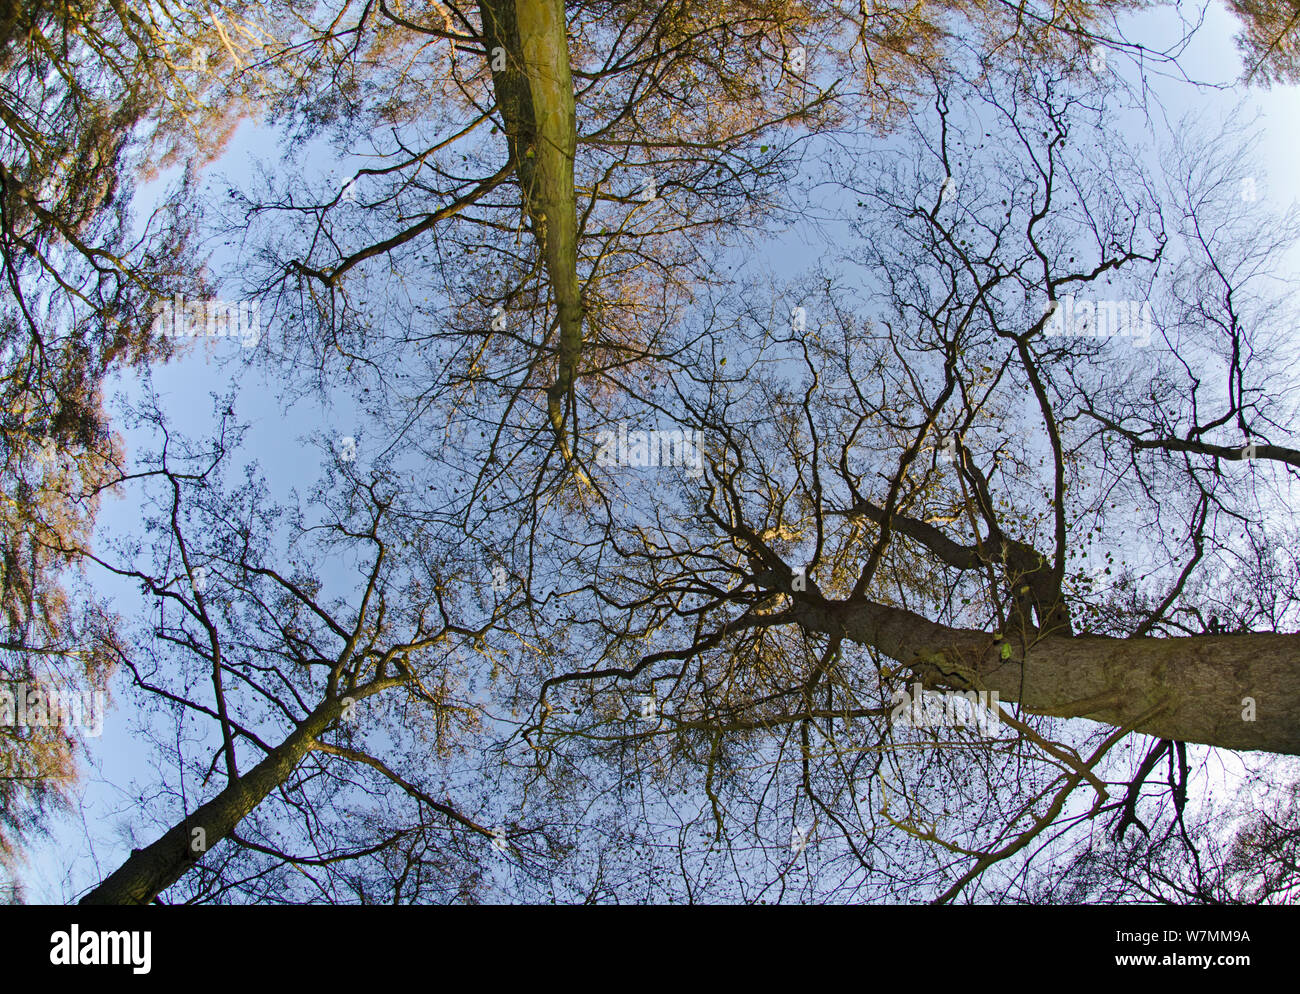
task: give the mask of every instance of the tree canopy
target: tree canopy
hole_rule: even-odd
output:
[[[1168,94],[1208,92],[1183,64],[1200,26],[1164,3],[738,2],[284,2],[177,6],[14,2],[0,9],[0,251],[3,255],[3,652],[0,663],[0,863],[13,877],[63,809],[107,803],[74,789],[77,764],[99,748],[68,722],[30,717],[112,691],[105,723],[132,731],[132,781],[117,779],[117,838],[85,838],[97,868],[70,872],[62,897],[93,904],[717,901],[1130,901],[1252,903],[1294,900],[1300,699],[1292,489],[1298,484],[1288,260],[1297,214],[1259,195],[1257,127],[1170,112]],[[1234,3],[1243,86],[1295,82],[1292,5]],[[219,384],[201,429],[160,383]],[[284,414],[273,426],[245,414],[268,384]]]

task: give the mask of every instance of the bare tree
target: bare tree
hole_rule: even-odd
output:
[[[1253,281],[1279,244],[1266,224],[1233,238],[1215,206],[1232,184],[1194,181],[1166,192],[1142,177],[1151,163],[1108,140],[1106,100],[1084,76],[1043,68],[1010,71],[939,91],[933,114],[917,118],[919,156],[903,156],[857,180],[871,317],[860,316],[827,276],[820,295],[786,296],[806,307],[807,328],[792,328],[785,305],[753,298],[693,338],[695,379],[662,406],[705,435],[704,482],[680,481],[680,498],[636,468],[605,475],[621,501],[567,530],[583,551],[572,603],[595,602],[568,622],[589,627],[599,660],[546,678],[531,741],[571,757],[602,755],[680,791],[681,776],[700,775],[716,839],[732,839],[738,822],[757,836],[773,879],[786,881],[781,832],[818,830],[839,861],[849,892],[953,900],[1004,862],[1025,858],[1056,835],[1108,812],[1122,819],[1130,795],[1162,755],[1184,757],[1185,742],[1293,755],[1298,749],[1291,564],[1272,555],[1279,538],[1256,546],[1255,575],[1282,574],[1268,632],[1242,632],[1240,620],[1202,625],[1207,586],[1232,600],[1224,578],[1244,553],[1231,528],[1266,514],[1249,482],[1219,485],[1217,465],[1188,461],[1183,445],[1151,466],[1132,434],[1095,429],[1121,423],[1149,391],[1164,411],[1175,397],[1194,411],[1225,373],[1281,365],[1283,358],[1250,347],[1282,313],[1245,306],[1254,286],[1187,296],[1187,266],[1205,278]],[[972,719],[905,723],[917,697],[995,694],[994,712],[1011,737],[987,741]],[[1117,759],[1135,734],[1159,738],[1132,773]],[[1280,391],[1238,377],[1228,403],[1244,389],[1249,413]],[[1184,305],[1237,307],[1239,320],[1191,318]],[[574,701],[609,716],[614,725],[563,718]],[[1220,339],[1212,355],[1179,337],[1191,321],[1200,339]],[[893,859],[915,871],[881,880],[880,865]],[[635,728],[616,736],[613,726],[637,719],[636,700],[650,701]],[[708,854],[699,851],[687,876],[707,876]],[[1187,792],[1186,758],[1175,789]]]
[[[396,856],[406,859],[406,882],[389,880],[393,899],[472,894],[476,863],[494,842],[510,847],[509,834],[478,823],[427,783],[486,719],[465,680],[493,614],[509,608],[501,603],[470,627],[460,622],[463,598],[448,581],[457,564],[430,536],[407,530],[394,534],[387,519],[395,487],[379,473],[364,479],[345,461],[315,493],[320,520],[271,505],[256,477],[234,488],[223,480],[239,430],[224,414],[214,448],[194,448],[171,436],[152,409],[144,416],[159,429],[163,446],[122,483],[144,490],[155,515],[149,527],[161,540],[149,569],[126,547],[122,564],[83,548],[79,555],[139,587],[154,612],[128,642],[111,646],[115,659],[141,695],[175,717],[174,757],[176,780],[167,787],[171,826],[156,840],[139,848],[81,900],[85,903],[149,903],[174,887],[210,850],[227,841],[234,846],[183,886],[187,900],[285,894],[283,867],[294,867],[310,881],[310,900],[340,894],[385,900],[375,869]],[[283,547],[275,528],[287,516],[298,534]],[[313,568],[313,563],[352,564],[338,573]],[[410,801],[406,808],[386,797],[385,785]],[[390,765],[399,755],[413,764],[406,774]],[[351,876],[348,865],[371,864],[370,872]],[[475,804],[483,804],[480,787],[469,788]],[[479,840],[477,857],[466,837]]]

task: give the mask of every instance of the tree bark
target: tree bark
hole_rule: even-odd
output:
[[[147,847],[136,850],[118,869],[81,899],[81,904],[147,904],[178,880],[209,849],[228,835],[271,791],[284,782],[312,748],[314,740],[342,716],[346,699],[330,699],[322,703],[258,764]],[[204,831],[203,849],[194,849],[194,832],[197,828]]]
[[[576,141],[576,115],[563,3],[558,0],[483,0],[480,9],[489,63],[498,47],[507,53],[504,68],[493,68],[494,88],[506,131],[511,157],[518,176],[524,204],[540,246],[557,311],[560,336],[556,379],[548,390],[548,412],[553,427],[563,442],[563,402],[575,380],[583,342],[581,292],[577,269],[577,214],[574,181]]]
[[[808,630],[842,637],[873,648],[904,665],[925,686],[952,690],[987,689],[1033,713],[1088,719],[1176,741],[1193,742],[1233,749],[1300,755],[1300,634],[1260,633],[1165,638],[1043,637],[1026,645],[995,638],[991,633],[942,626],[907,610],[869,602],[849,602],[797,600],[791,617]]]

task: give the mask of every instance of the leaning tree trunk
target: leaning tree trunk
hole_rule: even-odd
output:
[[[791,617],[808,630],[840,636],[875,649],[905,666],[924,686],[955,690],[987,689],[1035,714],[1085,718],[1167,739],[1244,750],[1300,755],[1300,634],[1256,633],[1169,638],[1045,637],[1026,643],[999,639],[988,633],[945,626],[903,609],[867,602],[831,602],[811,598],[795,602]]]
[[[181,877],[213,845],[230,834],[241,820],[278,786],[284,783],[311,749],[316,738],[340,717],[345,707],[344,698],[324,701],[260,762],[146,848],[135,850],[126,862],[81,900],[80,904],[147,904]]]

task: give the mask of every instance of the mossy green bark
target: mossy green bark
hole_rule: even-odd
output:
[[[577,214],[574,181],[574,161],[576,146],[576,116],[563,3],[556,0],[484,0],[480,5],[485,43],[498,105],[505,127],[511,159],[518,177],[525,209],[540,247],[557,314],[559,337],[556,377],[548,389],[548,414],[563,443],[563,405],[576,379],[583,343],[583,315],[577,263]],[[504,64],[494,56],[503,50]]]

